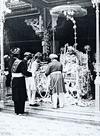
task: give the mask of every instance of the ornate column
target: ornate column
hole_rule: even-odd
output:
[[[0,77],[1,75],[0,81],[1,79],[0,84],[1,85],[0,92],[0,107],[3,106],[4,106],[4,78],[5,80],[4,71],[4,51],[3,47],[4,49],[3,44],[3,35],[4,21],[4,0],[1,0],[0,3],[0,49],[1,53],[0,51],[1,57],[0,55],[1,59],[1,73]]]
[[[96,112],[100,112],[100,43],[99,39],[100,41],[99,36],[99,6],[100,0],[92,0],[93,7],[97,8],[96,9],[96,73],[97,73],[95,81],[95,104]]]
[[[47,28],[47,9],[45,8],[43,8],[43,30],[44,28],[43,32],[42,45],[43,52],[42,50],[43,54],[43,60],[45,60],[47,56],[49,48],[49,34]]]

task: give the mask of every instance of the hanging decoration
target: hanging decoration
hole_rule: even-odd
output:
[[[36,35],[41,36],[41,32],[43,32],[44,28],[43,27],[43,23],[42,16],[40,14],[39,17],[33,18],[25,19],[25,23],[29,26],[31,26],[34,31],[35,31]]]
[[[74,34],[74,42],[75,40],[73,47],[74,45],[75,50],[78,44],[77,43],[77,29],[76,31],[77,28],[75,19],[71,16],[67,15],[65,11],[64,14],[66,16],[67,20],[71,20],[73,24]]]

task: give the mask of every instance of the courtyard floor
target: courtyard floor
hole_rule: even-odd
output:
[[[25,113],[23,116],[15,115],[14,113],[14,109],[13,102],[11,99],[7,98],[5,104],[5,105],[0,111],[0,136],[47,136],[99,136],[100,134],[100,113],[97,113],[95,110],[94,101],[92,100],[87,100],[81,101],[79,100],[77,101],[71,98],[69,99],[66,95],[66,99],[64,108],[53,109],[52,106],[50,98],[46,98],[41,100],[37,100],[40,105],[41,106],[35,107],[31,107],[28,102],[27,100],[25,107]]]

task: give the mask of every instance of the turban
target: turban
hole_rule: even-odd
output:
[[[4,55],[4,59],[9,58],[9,55]]]
[[[25,51],[24,56],[30,56],[32,54],[30,52],[26,52]]]
[[[38,51],[35,55],[35,57],[42,57],[42,54],[39,52]]]
[[[55,54],[50,54],[49,57],[51,59],[57,59],[59,57]]]
[[[15,48],[11,50],[12,54],[20,54],[20,48]]]

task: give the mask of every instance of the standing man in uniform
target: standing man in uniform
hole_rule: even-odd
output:
[[[64,81],[62,73],[63,67],[61,63],[57,60],[58,58],[59,57],[55,54],[50,54],[49,58],[51,59],[51,62],[49,63],[45,73],[46,76],[50,75],[50,89],[52,94],[53,108],[56,108],[54,109],[58,108],[58,105],[60,109],[61,108],[64,106],[64,94],[65,92],[66,94]],[[59,106],[58,104],[59,102]]]
[[[16,48],[12,50],[13,56],[11,69],[12,77],[12,99],[14,102],[14,106],[15,112],[17,115],[20,114],[24,114],[25,102],[27,100],[27,96],[26,87],[25,79],[26,75],[28,77],[32,76],[32,73],[27,71],[27,69],[24,62],[23,61],[19,59],[20,53],[20,49],[18,48]]]

